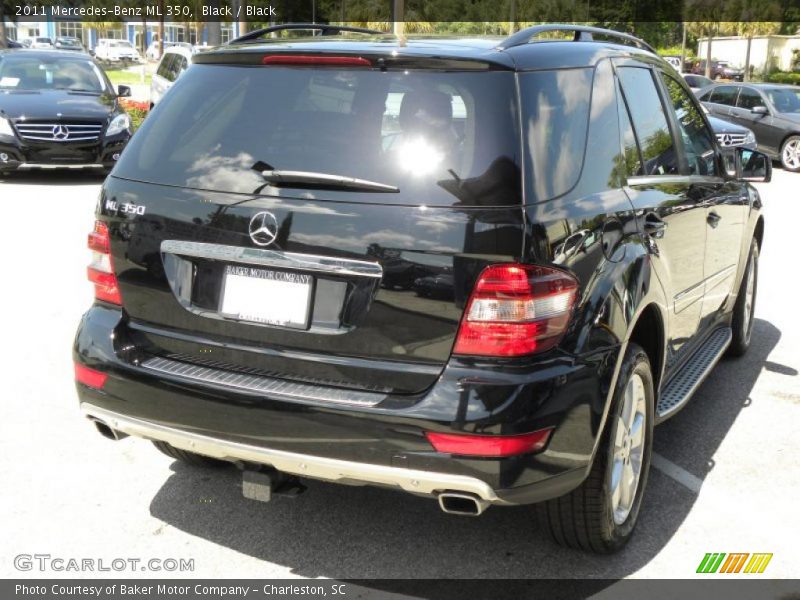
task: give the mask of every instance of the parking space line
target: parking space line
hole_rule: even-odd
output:
[[[698,495],[703,484],[701,479],[657,453],[653,452],[651,460],[651,465],[666,475],[682,485]]]

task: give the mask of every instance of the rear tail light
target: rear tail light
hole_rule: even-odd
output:
[[[498,457],[504,457],[541,451],[546,445],[554,428],[548,428],[525,434],[508,436],[490,435],[452,434],[430,432],[426,432],[426,437],[437,452],[463,456]]]
[[[87,367],[79,363],[75,363],[74,366],[75,380],[89,387],[97,389],[101,389],[104,385],[107,379],[107,374]]]
[[[118,305],[123,305],[116,277],[114,273],[110,249],[110,238],[108,229],[106,224],[100,221],[96,221],[94,230],[88,235],[88,246],[92,253],[92,259],[87,271],[88,278],[94,285],[96,299]]]
[[[480,275],[468,303],[455,343],[454,353],[461,355],[500,357],[510,357],[532,354],[550,349],[557,345],[566,330],[575,300],[578,286],[577,280],[566,272],[548,267],[514,264],[502,264],[488,266]]]
[[[280,66],[284,65],[289,66],[336,66],[359,67],[371,67],[372,63],[367,59],[361,57],[349,56],[313,55],[287,55],[267,55],[262,58],[262,64],[267,65]]]

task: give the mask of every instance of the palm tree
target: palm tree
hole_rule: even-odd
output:
[[[705,71],[704,75],[709,78],[711,77],[712,47],[712,39],[727,29],[730,24],[716,21],[711,22],[699,21],[695,21],[686,23],[687,30],[699,38],[705,37],[707,40],[705,66]]]
[[[779,32],[781,26],[781,22],[769,22],[747,21],[743,21],[736,24],[737,35],[747,38],[747,43],[745,63],[744,81],[750,81],[750,69],[751,47],[753,37],[757,36],[774,34]]]

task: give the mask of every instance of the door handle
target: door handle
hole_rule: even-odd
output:
[[[652,212],[645,216],[644,225],[644,229],[645,233],[655,238],[662,238],[667,225],[668,224]]]
[[[707,217],[707,221],[709,225],[713,228],[717,227],[722,217],[713,210],[708,213]]]

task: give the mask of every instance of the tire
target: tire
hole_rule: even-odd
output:
[[[576,489],[565,496],[536,505],[537,518],[544,531],[557,543],[576,549],[599,554],[608,554],[620,550],[631,538],[637,521],[651,462],[655,400],[652,372],[649,360],[643,349],[634,343],[630,343],[625,353],[603,437],[587,479]],[[622,497],[615,504],[612,488],[612,475],[617,482],[617,490],[622,490],[622,479],[618,475],[631,469],[635,472],[637,455],[640,467],[638,480],[627,503]],[[635,438],[626,436],[622,418],[632,415],[628,422],[637,425],[643,436],[639,445],[627,446]],[[623,442],[620,449],[615,449],[614,439]],[[628,406],[636,406],[635,412],[627,411],[623,412]]]
[[[733,334],[731,343],[727,351],[728,356],[738,357],[744,355],[750,346],[754,319],[754,314],[757,292],[759,247],[754,238],[751,243],[747,266],[737,295],[737,299],[734,307],[731,325]]]
[[[183,463],[193,466],[200,467],[209,467],[218,468],[230,465],[230,463],[180,449],[176,448],[165,442],[159,441],[152,441],[155,447],[164,454]]]
[[[800,172],[800,136],[796,135],[791,135],[783,143],[781,147],[780,159],[783,169],[792,172]]]

